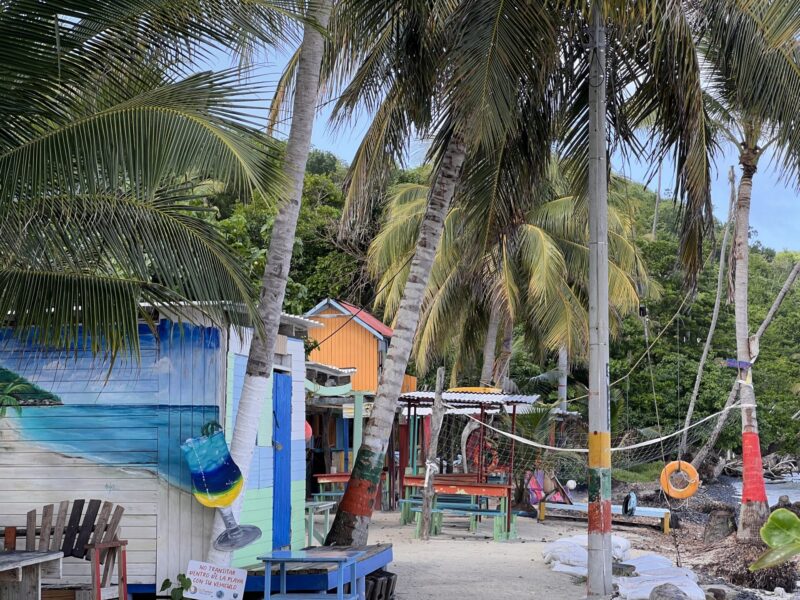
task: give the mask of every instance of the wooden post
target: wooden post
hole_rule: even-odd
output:
[[[423,489],[423,499],[421,515],[421,528],[420,537],[424,540],[429,540],[434,494],[434,471],[438,449],[438,439],[444,415],[444,407],[442,397],[445,375],[445,368],[440,366],[437,371],[435,399],[432,411],[431,424],[431,436],[427,454],[425,482]]]
[[[506,534],[511,532],[512,517],[513,491],[514,482],[515,450],[515,441],[513,437],[511,441],[510,461],[508,483],[509,487],[507,513],[506,516]],[[517,404],[512,405],[511,430],[513,436],[516,432],[516,412]]]

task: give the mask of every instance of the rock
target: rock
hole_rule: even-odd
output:
[[[676,586],[670,583],[666,583],[657,586],[652,589],[649,596],[649,600],[689,600],[689,597],[681,590]]]
[[[715,544],[732,534],[736,529],[736,524],[733,510],[728,507],[723,509],[716,509],[710,512],[708,520],[704,530],[703,539],[704,544],[708,545]]]
[[[711,594],[715,600],[726,600],[726,593],[724,589],[714,587],[712,588],[706,588],[706,592]]]
[[[614,562],[612,565],[612,575],[617,576],[629,577],[635,575],[635,566],[626,563]]]
[[[715,599],[712,593],[706,592],[705,595],[705,600],[715,600]]]
[[[780,508],[792,509],[792,504],[788,495],[781,495],[778,500],[777,504],[771,507],[771,511],[776,510]]]
[[[734,596],[733,600],[761,600],[761,598],[755,593],[751,591],[746,590],[742,590]]]

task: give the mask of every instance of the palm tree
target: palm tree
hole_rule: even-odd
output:
[[[588,229],[586,221],[585,199],[577,198],[556,186],[551,200],[541,199],[517,223],[503,228],[502,236],[487,235],[485,228],[492,219],[471,220],[465,215],[466,209],[458,200],[447,216],[441,244],[436,256],[421,310],[421,318],[414,346],[415,367],[422,375],[449,350],[455,350],[457,358],[453,367],[454,378],[465,361],[476,357],[483,345],[482,383],[491,383],[499,321],[516,319],[525,324],[526,338],[533,344],[539,357],[563,350],[576,360],[583,358],[587,340],[586,269]],[[388,198],[384,226],[369,249],[369,266],[383,292],[376,299],[376,304],[385,306],[384,315],[393,318],[407,275],[406,264],[416,245],[418,229],[424,214],[428,191],[426,185],[402,184],[393,189]],[[611,282],[611,310],[620,317],[638,309],[638,290],[646,291],[650,286],[642,260],[632,240],[634,221],[623,196],[623,184],[616,183],[610,213],[612,243]],[[483,229],[468,227],[466,223],[484,225]]]
[[[286,10],[265,3],[253,8],[226,2],[117,0],[46,2],[15,0],[5,4],[0,21],[6,51],[0,72],[4,92],[0,115],[0,310],[19,334],[38,344],[108,353],[113,359],[120,351],[138,353],[138,319],[152,322],[145,303],[162,305],[181,319],[196,309],[218,322],[229,321],[232,303],[254,313],[245,276],[220,235],[199,216],[194,204],[194,184],[213,177],[246,193],[255,189],[272,194],[280,181],[275,144],[247,123],[246,102],[253,90],[241,86],[234,72],[185,75],[196,57],[211,45],[242,49],[245,42],[252,48],[270,41],[273,26],[286,20]]]
[[[737,538],[750,541],[759,539],[759,532],[769,513],[762,468],[752,364],[758,355],[758,342],[750,334],[748,303],[750,212],[753,182],[761,157],[767,149],[774,151],[786,177],[800,182],[800,137],[795,122],[800,106],[800,50],[794,42],[800,34],[800,24],[780,18],[781,11],[796,11],[796,5],[778,0],[748,5],[747,9],[725,17],[716,13],[720,0],[710,1],[701,16],[707,40],[702,53],[716,68],[715,77],[710,78],[708,101],[717,123],[720,137],[737,147],[742,171],[735,203],[735,225],[731,255],[737,350],[739,391],[742,413],[743,479],[748,483],[743,491]],[[776,23],[785,28],[778,32],[764,28]]]
[[[324,41],[320,28],[327,27],[331,9],[331,0],[319,0],[310,4],[296,66],[292,120],[283,165],[287,185],[281,196],[281,204],[273,226],[260,293],[258,319],[264,330],[264,336],[254,336],[250,347],[243,387],[231,439],[231,455],[242,471],[243,478],[247,480],[255,446],[258,427],[273,368],[274,352],[291,261],[296,229],[301,203],[306,164],[309,153],[319,87]],[[213,549],[213,543],[207,560],[216,564],[227,564],[231,553]],[[215,539],[226,526],[218,514],[210,539]]]
[[[573,176],[584,193],[587,167],[587,100],[598,83],[589,77],[593,61],[580,42],[587,23],[584,3],[564,1],[546,5],[542,2],[508,3],[466,1],[438,6],[428,14],[399,9],[384,12],[396,21],[374,30],[380,32],[364,69],[357,71],[351,98],[364,98],[377,115],[359,151],[352,173],[358,195],[373,189],[368,176],[396,156],[408,139],[408,126],[420,121],[422,102],[398,108],[398,100],[420,89],[436,93],[434,105],[442,116],[435,121],[421,119],[423,133],[435,125],[434,155],[444,157],[446,187],[434,180],[427,214],[396,320],[403,329],[395,332],[382,376],[372,418],[345,497],[327,542],[341,544],[364,542],[371,512],[370,497],[378,476],[429,273],[426,267],[432,265],[444,218],[456,186],[453,180],[468,154],[476,159],[461,178],[480,171],[481,158],[524,149],[533,173],[542,172],[555,132],[571,159]],[[618,21],[609,47],[614,49],[606,77],[614,82],[609,113],[616,141],[631,142],[636,121],[655,114],[654,131],[660,134],[659,155],[674,151],[677,158],[679,194],[687,199],[683,257],[689,266],[698,266],[699,246],[710,222],[709,165],[699,66],[694,58],[691,28],[679,6],[642,2],[620,6],[610,0],[602,4]],[[370,12],[367,5],[386,5],[349,0],[354,16]],[[405,60],[393,62],[382,60],[389,51]],[[446,63],[436,61],[443,47],[448,49]],[[428,44],[435,34],[444,42]],[[394,33],[417,33],[412,38]],[[396,72],[385,68],[398,63]],[[429,48],[439,50],[432,59]],[[406,7],[401,0],[392,7]],[[487,185],[499,179],[488,177]]]

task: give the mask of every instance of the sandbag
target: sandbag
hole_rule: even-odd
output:
[[[612,551],[612,555],[615,560],[622,561],[627,560],[631,546],[630,542],[625,538],[618,536],[612,534],[611,539]],[[586,535],[577,535],[563,538],[558,542],[567,542],[577,544],[584,548],[588,548],[588,534]]]
[[[546,564],[560,563],[561,564],[586,567],[588,560],[588,553],[587,549],[575,543],[570,542],[566,540],[561,540],[547,544],[544,548],[542,554]]]

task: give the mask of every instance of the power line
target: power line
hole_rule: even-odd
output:
[[[392,277],[374,293],[372,297],[366,304],[370,304],[375,301],[379,294],[387,288],[402,271],[408,263],[410,263],[414,256],[413,252],[400,266]],[[334,336],[366,309],[362,306],[334,331],[322,340],[318,342],[315,346],[317,348]]]

